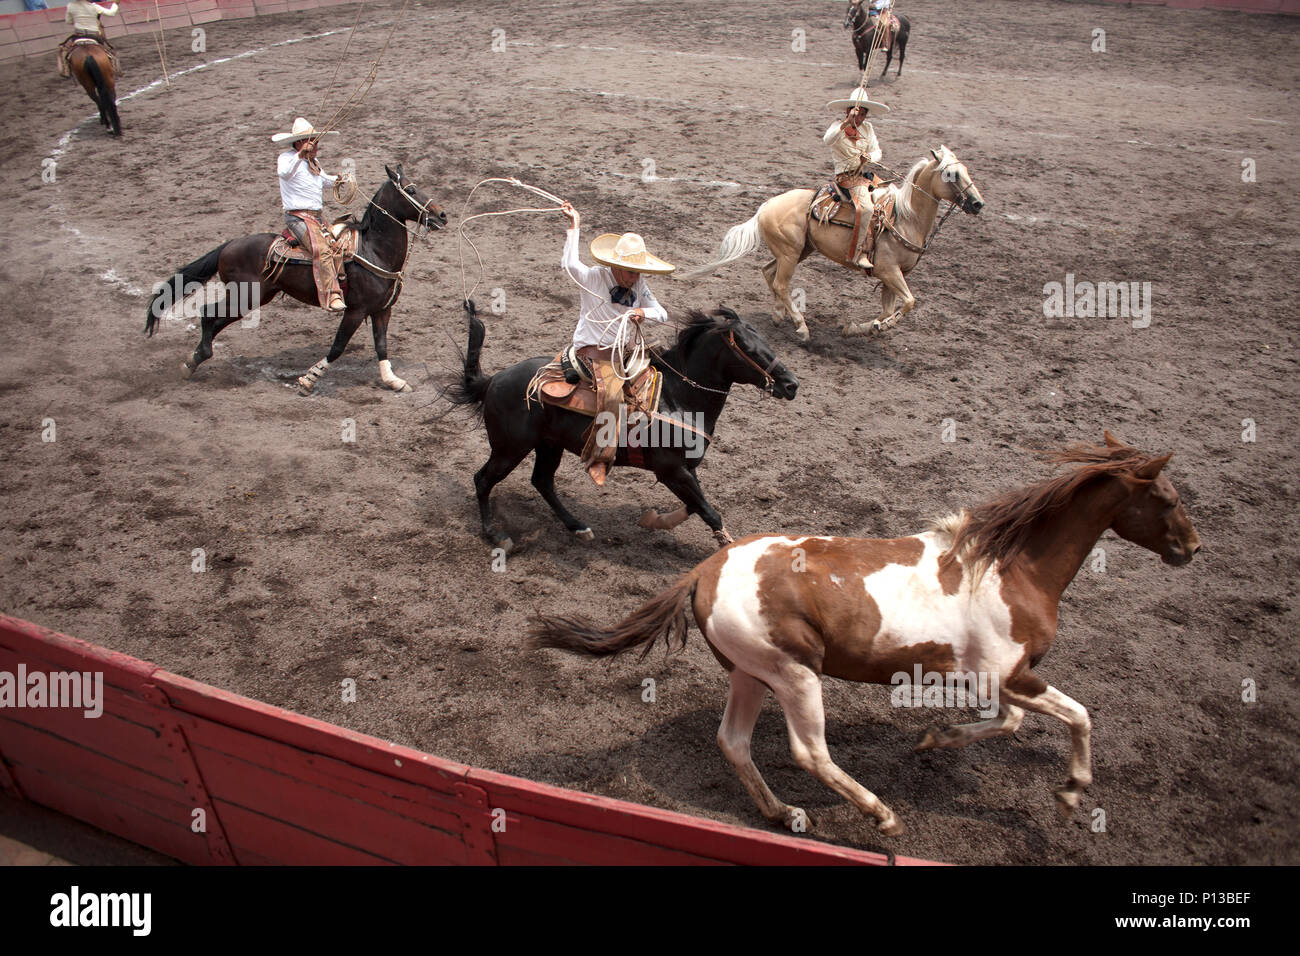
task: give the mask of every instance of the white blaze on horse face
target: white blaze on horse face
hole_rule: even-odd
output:
[[[965,572],[954,594],[945,594],[939,576],[938,558],[943,554],[949,540],[931,531],[914,536],[925,548],[916,565],[890,564],[864,579],[864,587],[879,609],[881,626],[873,642],[873,652],[904,650],[931,642],[952,647],[954,671],[996,674],[1003,680],[1023,657],[1024,646],[1012,640],[1010,609],[1000,596],[1001,579],[994,568],[987,570],[973,594],[969,575]]]

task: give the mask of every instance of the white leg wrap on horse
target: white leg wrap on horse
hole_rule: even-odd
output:
[[[407,382],[393,373],[390,361],[385,359],[379,362],[379,366],[381,379],[384,385],[396,391],[404,391],[409,390]]]
[[[328,368],[330,363],[327,359],[322,359],[312,366],[306,374],[299,378],[298,382],[301,388],[305,390],[310,391]]]

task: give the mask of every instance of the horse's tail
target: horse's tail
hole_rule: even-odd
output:
[[[217,273],[220,254],[229,243],[226,242],[180,269],[169,283],[159,283],[149,304],[145,332],[148,337],[153,335],[163,314],[170,308],[184,298],[186,286],[192,282],[205,283]]]
[[[730,229],[723,238],[716,253],[718,258],[714,261],[682,273],[680,278],[689,279],[697,278],[714,271],[717,267],[736,260],[755,251],[760,243],[759,217],[767,203],[766,201],[748,221]]]
[[[445,387],[443,391],[444,396],[455,405],[475,405],[482,404],[492,377],[481,372],[480,358],[485,335],[485,327],[482,321],[477,318],[475,305],[472,300],[466,299],[463,305],[468,317],[469,331],[468,346],[464,358],[462,375],[460,379]]]
[[[598,627],[589,620],[565,616],[537,616],[532,619],[529,639],[532,647],[549,647],[594,657],[617,655],[635,647],[644,646],[643,657],[658,639],[663,639],[667,647],[675,641],[684,648],[689,627],[688,610],[695,593],[699,572],[697,568],[681,578],[676,584],[649,601],[622,621],[607,629]]]
[[[113,99],[107,88],[106,80],[93,55],[87,55],[84,60],[84,67],[95,87],[97,104],[106,110]]]

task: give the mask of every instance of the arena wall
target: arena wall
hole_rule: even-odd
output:
[[[12,683],[19,674],[102,673],[104,710],[98,718],[72,707],[20,707],[0,696],[0,790],[53,809],[187,863],[247,865],[518,864],[885,865],[886,856],[760,831],[563,789],[457,763],[256,702],[162,670],[155,665],[0,614],[0,679]],[[897,857],[897,864],[922,865],[928,861]]]
[[[157,33],[160,18],[164,29],[203,25],[217,21],[348,4],[356,0],[118,0],[120,9],[117,17],[104,19],[105,31],[109,39],[140,33]],[[0,61],[52,53],[70,29],[64,22],[65,8],[57,8],[0,15]],[[1260,13],[1300,15],[1300,0],[1103,0],[1107,3],[1161,5],[1177,8],[1233,10]]]

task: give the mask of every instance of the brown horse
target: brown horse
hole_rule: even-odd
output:
[[[869,324],[847,320],[842,329],[843,336],[874,333],[891,327],[916,304],[904,277],[914,269],[925,250],[942,201],[951,202],[969,214],[978,214],[985,205],[964,164],[944,145],[914,164],[901,183],[876,190],[878,204],[888,194],[894,205],[893,221],[881,229],[872,258],[875,267],[870,274],[880,281],[882,290],[882,314]],[[743,257],[758,248],[760,237],[775,257],[761,268],[775,300],[773,321],[779,324],[788,312],[795,324],[796,335],[805,342],[810,337],[804,317],[790,298],[790,280],[798,263],[815,251],[840,264],[860,272],[851,251],[852,229],[814,220],[808,212],[815,190],[794,189],[765,201],[750,220],[731,229],[722,240],[715,261],[682,274],[687,279],[710,273],[717,267]],[[869,211],[862,210],[862,228],[867,228]]]
[[[300,394],[309,395],[330,364],[340,359],[356,329],[370,317],[382,385],[396,391],[411,391],[409,385],[393,373],[387,353],[387,331],[391,312],[401,293],[402,277],[409,249],[407,223],[414,222],[421,228],[439,229],[447,223],[446,213],[410,181],[400,165],[384,168],[388,177],[370,201],[362,218],[353,224],[359,235],[354,259],[348,261],[339,279],[347,279],[344,310],[330,352],[298,380]],[[157,284],[148,308],[145,333],[152,337],[165,313],[197,291],[215,275],[224,282],[224,294],[216,303],[203,307],[200,340],[184,367],[187,378],[213,354],[212,342],[223,329],[282,293],[315,306],[319,301],[310,261],[294,262],[266,273],[267,252],[277,237],[275,233],[258,233],[227,241],[179,269],[171,279]]]
[[[843,26],[847,29],[852,29],[852,37],[859,69],[865,71],[868,66],[868,60],[876,39],[875,32],[878,25],[877,18],[869,17],[864,9],[865,0],[850,0]],[[896,46],[899,54],[899,66],[896,75],[900,76],[910,35],[910,21],[902,15],[894,14],[898,22],[898,27],[888,38],[888,43],[883,45],[887,52],[885,67],[880,76],[886,75],[891,64]]]
[[[602,657],[662,640],[686,642],[688,607],[714,654],[731,675],[731,695],[716,739],[766,818],[801,831],[807,824],[806,813],[775,798],[750,757],[751,734],[769,688],[785,713],[793,755],[798,765],[850,801],[890,836],[904,831],[894,811],[832,762],[824,736],[822,677],[891,685],[894,706],[981,706],[983,721],[928,730],[915,749],[963,747],[982,738],[1015,733],[1027,709],[1056,718],[1070,727],[1072,750],[1068,782],[1055,796],[1066,817],[1077,809],[1081,792],[1092,782],[1088,710],[1033,672],[1057,635],[1058,605],[1064,592],[1106,529],[1155,553],[1171,566],[1185,565],[1202,546],[1172,484],[1161,472],[1171,456],[1155,457],[1123,444],[1107,431],[1104,445],[1076,445],[1051,454],[1050,460],[1080,467],[937,522],[930,532],[894,539],[858,539],[816,536],[755,536],[724,548],[612,629],[564,616],[535,620],[534,643]]]
[[[98,107],[100,123],[106,127],[110,135],[121,136],[121,125],[116,106],[115,77],[108,52],[97,43],[80,42],[74,45],[68,57],[68,65],[73,75]]]

